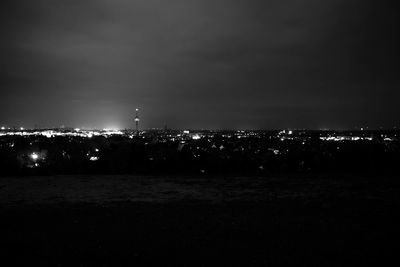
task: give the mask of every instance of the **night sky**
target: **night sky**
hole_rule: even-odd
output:
[[[170,128],[254,129],[317,128],[392,127],[400,124],[400,52],[400,26],[396,1],[333,0],[65,0],[2,0],[0,10],[0,125],[34,127],[50,127],[63,125],[84,128],[132,128],[135,108],[140,107],[141,128],[163,127],[166,123]]]

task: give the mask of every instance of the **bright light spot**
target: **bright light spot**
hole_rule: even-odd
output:
[[[95,156],[91,157],[90,156],[90,161],[98,161],[99,159],[99,157],[93,157]]]
[[[81,130],[78,128],[73,129],[78,132]]]
[[[189,134],[191,132],[187,130],[184,130],[183,133],[185,134]]]
[[[1,127],[1,130],[5,130],[5,127]]]
[[[202,137],[200,135],[196,134],[197,135],[193,135],[192,138],[194,140],[198,140]]]
[[[42,135],[48,137],[46,138],[50,138],[53,137],[53,133],[50,131],[45,131],[41,133]]]
[[[20,127],[20,130],[23,131],[24,129],[24,127]]]
[[[39,155],[35,153],[33,153],[29,156],[34,160],[38,160],[39,159]]]
[[[290,129],[288,132],[289,135],[292,135],[293,133],[292,129],[291,131]]]
[[[97,148],[94,150],[97,152],[99,152],[99,149]]]

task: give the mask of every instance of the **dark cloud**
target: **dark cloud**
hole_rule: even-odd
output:
[[[11,125],[26,124],[61,125],[103,127],[114,126],[129,127],[132,113],[136,106],[142,107],[143,127],[161,127],[167,122],[171,127],[218,128],[350,127],[364,125],[389,127],[399,123],[398,116],[399,110],[396,100],[399,96],[399,29],[398,8],[393,1],[329,0],[325,1],[275,0],[270,1],[252,0],[185,0],[162,1],[158,0],[90,0],[86,1],[12,0],[3,2],[0,14],[0,27],[2,39],[0,46],[0,121]]]

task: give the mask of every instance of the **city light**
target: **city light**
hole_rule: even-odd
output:
[[[160,129],[136,131],[132,130],[122,131],[110,128],[99,130],[93,130],[66,128],[58,129],[27,129],[23,131],[16,129],[0,131],[0,137],[4,142],[0,146],[4,151],[17,153],[22,166],[29,168],[45,169],[59,157],[65,161],[71,161],[71,165],[77,159],[82,159],[93,167],[103,168],[100,163],[115,159],[109,158],[110,149],[109,144],[120,144],[128,147],[135,147],[146,150],[145,157],[156,166],[163,165],[173,153],[177,153],[176,158],[181,156],[193,158],[200,166],[195,166],[200,169],[207,166],[201,166],[209,158],[230,162],[247,156],[256,162],[253,167],[261,171],[268,171],[274,168],[265,162],[272,164],[276,161],[289,161],[293,155],[299,158],[299,169],[312,168],[308,163],[312,160],[307,156],[310,152],[315,153],[315,149],[321,149],[328,152],[331,157],[339,156],[343,153],[347,153],[352,146],[360,146],[379,145],[386,151],[392,151],[396,149],[399,139],[397,132],[385,131],[378,132],[368,131],[322,131],[318,132],[303,130],[265,131],[246,131],[226,130],[222,131],[204,130],[164,130]],[[167,147],[167,152],[156,153],[155,147]],[[117,153],[128,153],[124,156],[129,158],[129,150],[122,149]],[[209,169],[204,169],[205,173],[209,173]],[[69,148],[77,148],[75,152]],[[69,145],[64,148],[64,142]],[[16,137],[14,140],[8,137]],[[53,152],[53,146],[57,147]],[[25,151],[31,151],[28,155]],[[77,154],[81,152],[81,157]],[[47,154],[49,149],[51,153]]]
[[[125,136],[128,138],[133,139],[138,136],[132,132],[119,130],[112,128],[105,128],[101,130],[84,130],[79,128],[71,129],[48,129],[38,130],[26,129],[22,131],[14,129],[7,129],[5,126],[1,127],[0,136],[42,137],[41,136],[48,138],[67,137],[89,138],[98,137],[110,138],[114,136]],[[240,139],[251,138],[265,138],[265,132],[247,131],[226,131],[219,133],[216,131],[192,131],[186,130],[180,131],[178,130],[173,133],[169,132],[163,135],[163,142],[172,141],[198,140],[203,139],[209,142],[215,135],[219,135],[223,138],[229,139],[234,138]],[[372,142],[380,140],[385,141],[393,141],[398,140],[397,134],[382,134],[376,135],[367,131],[349,132],[320,132],[318,137],[320,141],[333,142],[363,142],[365,141]],[[299,141],[299,144],[304,145],[312,138],[304,132],[300,132],[296,134],[291,130],[284,130],[267,135],[270,141],[274,139],[284,144],[286,141]],[[154,131],[141,131],[139,136],[143,139],[153,135]]]
[[[193,141],[194,140],[197,140],[201,139],[201,136],[198,134],[196,134],[192,136]]]

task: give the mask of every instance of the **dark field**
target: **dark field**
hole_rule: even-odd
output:
[[[196,177],[77,176],[31,177],[0,178],[0,228],[2,261],[10,265],[97,266],[138,265],[206,266],[211,265],[285,265],[330,266],[381,264],[397,259],[399,236],[400,180],[396,177],[375,177],[347,175],[323,176],[296,176],[270,178],[244,177]]]

